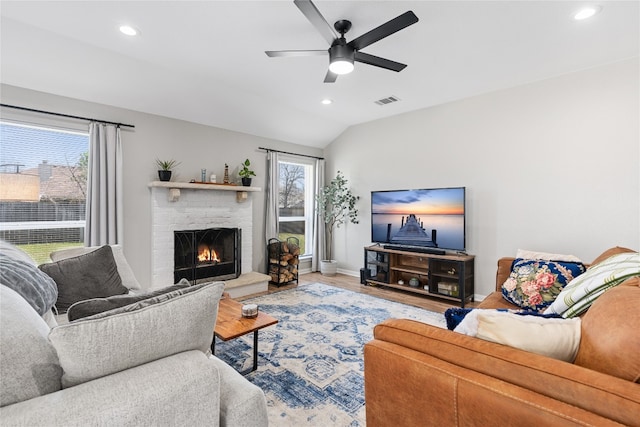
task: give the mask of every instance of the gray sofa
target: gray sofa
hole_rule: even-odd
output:
[[[4,241],[0,246],[0,269],[2,281],[0,288],[0,426],[90,426],[94,425],[125,426],[151,425],[156,426],[190,425],[225,426],[268,426],[265,396],[263,392],[222,361],[208,353],[219,300],[224,285],[213,283],[191,287],[188,292],[177,293],[150,303],[146,300],[134,309],[115,310],[52,327],[43,319],[51,312],[38,313],[42,306],[14,290],[15,280],[47,280],[28,256]]]

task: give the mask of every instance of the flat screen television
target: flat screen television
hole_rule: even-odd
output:
[[[372,241],[392,247],[423,248],[432,248],[438,250],[465,251],[466,238],[465,219],[465,187],[445,188],[371,191],[371,229]]]

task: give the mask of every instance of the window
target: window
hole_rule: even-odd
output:
[[[289,237],[295,237],[300,240],[301,256],[310,256],[312,252],[312,242],[313,218],[315,207],[314,182],[315,170],[315,162],[311,159],[301,159],[297,157],[289,157],[282,155],[279,162],[279,239],[284,240]]]
[[[0,122],[0,238],[17,245],[40,263],[48,261],[50,252],[65,247],[83,245],[84,236],[89,138],[88,133],[5,122]]]

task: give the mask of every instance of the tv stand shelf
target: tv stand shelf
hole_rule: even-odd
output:
[[[475,257],[471,255],[443,255],[392,249],[374,245],[364,248],[364,284],[383,286],[413,293],[457,302],[462,307],[474,298],[474,263]]]

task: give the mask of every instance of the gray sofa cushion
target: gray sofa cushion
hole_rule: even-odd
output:
[[[181,353],[53,393],[0,408],[0,426],[5,427],[200,427],[214,427],[219,425],[219,404],[220,398],[219,375],[216,367],[199,350]],[[247,419],[247,426],[253,422]]]
[[[156,297],[157,303],[149,305],[150,301],[146,300],[54,328],[48,337],[57,351],[63,371],[62,383],[65,388],[149,362],[157,359],[188,350],[199,350],[205,353],[209,350],[216,321],[219,300],[224,288],[224,283],[219,282],[193,286]]]
[[[41,316],[48,312],[52,307],[56,301],[58,293],[57,287],[54,281],[47,275],[37,268],[34,261],[25,253],[10,243],[0,240],[0,279],[1,284],[7,286],[15,291],[24,298],[29,305]]]
[[[106,297],[128,293],[128,289],[122,284],[113,255],[111,247],[107,245],[95,251],[76,257],[64,259],[59,261],[40,265],[40,269],[53,278],[58,288],[58,297],[56,303],[56,309],[61,313],[66,312],[72,304],[79,301],[99,297]]]
[[[61,389],[61,379],[62,371],[55,350],[47,338],[50,329],[45,322],[36,312],[18,293],[6,286],[0,285],[0,323],[1,327],[0,362],[0,407],[54,392]]]
[[[105,298],[95,298],[74,303],[68,310],[67,315],[69,321],[73,321],[95,315],[96,314],[112,310],[122,307],[144,300],[158,296],[191,286],[187,279],[182,279],[179,283],[154,291],[138,294],[117,295]]]

